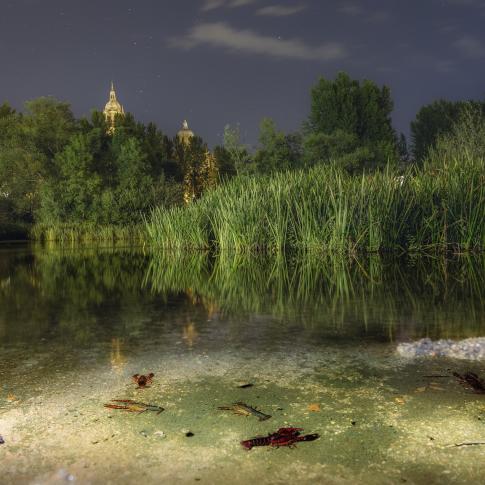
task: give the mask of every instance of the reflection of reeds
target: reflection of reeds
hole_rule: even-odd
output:
[[[339,329],[353,325],[363,331],[385,327],[389,337],[413,335],[477,335],[485,331],[485,256],[461,256],[450,259],[435,256],[408,258],[383,258],[373,254],[362,257],[323,257],[313,253],[290,257],[279,255],[270,258],[233,253],[221,253],[216,257],[201,253],[195,254],[171,252],[154,254],[144,282],[157,293],[184,292],[188,289],[202,301],[214,302],[223,314],[269,314],[304,323],[310,326],[324,325]]]
[[[122,248],[68,248],[60,246],[46,250],[2,252],[0,260],[0,281],[9,281],[0,287],[0,344],[16,341],[40,342],[46,336],[64,339],[72,350],[75,346],[124,338],[128,350],[130,339],[144,339],[160,327],[152,326],[160,314],[162,324],[183,326],[195,322],[194,330],[204,335],[204,325],[214,325],[219,320],[244,326],[247,318],[263,315],[275,317],[284,325],[306,326],[311,336],[312,329],[340,336],[367,334],[392,338],[409,336],[458,337],[485,335],[485,254],[456,256],[452,258],[434,255],[394,258],[375,255],[330,257],[321,253],[304,251],[287,255],[277,253],[269,257],[230,252],[210,253],[164,252],[146,253],[144,249]],[[113,357],[117,359],[115,346]]]
[[[484,249],[485,245],[485,187],[482,160],[469,160],[465,169],[457,165],[439,170],[410,170],[402,177],[390,168],[381,173],[352,176],[333,166],[318,166],[306,172],[277,173],[269,177],[236,179],[208,193],[196,202],[186,207],[170,209],[155,209],[147,226],[150,239],[159,247],[174,249],[206,249],[214,247],[220,251],[252,252],[263,250],[274,253],[282,253],[290,249],[309,251],[327,251],[352,254],[358,251],[373,252],[391,250],[432,251]]]

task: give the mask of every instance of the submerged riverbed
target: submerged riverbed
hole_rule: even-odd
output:
[[[485,362],[436,356],[408,356],[397,351],[399,345],[424,338],[456,341],[485,336],[485,257],[444,257],[333,259],[318,257],[256,258],[236,256],[153,254],[144,248],[49,248],[22,246],[0,247],[0,434],[6,442],[0,446],[0,483],[242,483],[393,483],[478,483],[485,474],[485,445],[466,445],[485,442],[485,396],[471,392],[456,381],[451,372],[473,371],[485,376]],[[291,426],[321,435],[317,441],[298,444],[295,449],[263,447],[245,451],[239,441]],[[137,414],[103,407],[113,399],[130,399],[163,406],[164,412]],[[273,416],[263,422],[216,409],[241,400]],[[154,381],[147,389],[137,389],[130,376],[154,372]]]

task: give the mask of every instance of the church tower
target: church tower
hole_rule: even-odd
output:
[[[189,128],[187,120],[183,120],[182,127],[177,134],[177,136],[180,142],[181,142],[185,145],[189,145],[190,144],[190,140],[194,137],[194,133]]]
[[[111,87],[109,101],[106,103],[104,111],[105,118],[108,125],[108,133],[111,134],[115,131],[115,119],[117,115],[124,116],[124,109],[122,105],[117,100],[113,82],[111,82]]]

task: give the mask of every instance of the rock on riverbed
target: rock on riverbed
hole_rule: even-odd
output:
[[[409,343],[400,343],[397,347],[397,353],[404,357],[410,358],[423,357],[445,357],[468,360],[485,360],[485,336],[478,338],[471,338],[459,341],[451,340],[441,340],[433,341],[428,338],[421,339],[417,341]]]

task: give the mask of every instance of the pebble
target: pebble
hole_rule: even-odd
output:
[[[5,443],[5,442],[2,436],[0,434],[0,445]]]
[[[400,343],[397,347],[397,353],[402,356],[407,358],[428,357],[445,357],[472,361],[485,360],[485,337],[471,338],[458,341],[445,339],[434,341],[428,338],[424,338],[414,342],[408,343]]]
[[[165,438],[166,436],[166,434],[162,431],[156,431],[152,434],[154,434],[154,436],[156,436],[160,438]]]
[[[58,472],[58,474],[59,478],[60,478],[67,481],[74,481],[75,479],[75,477],[66,470],[64,469],[60,469]]]

